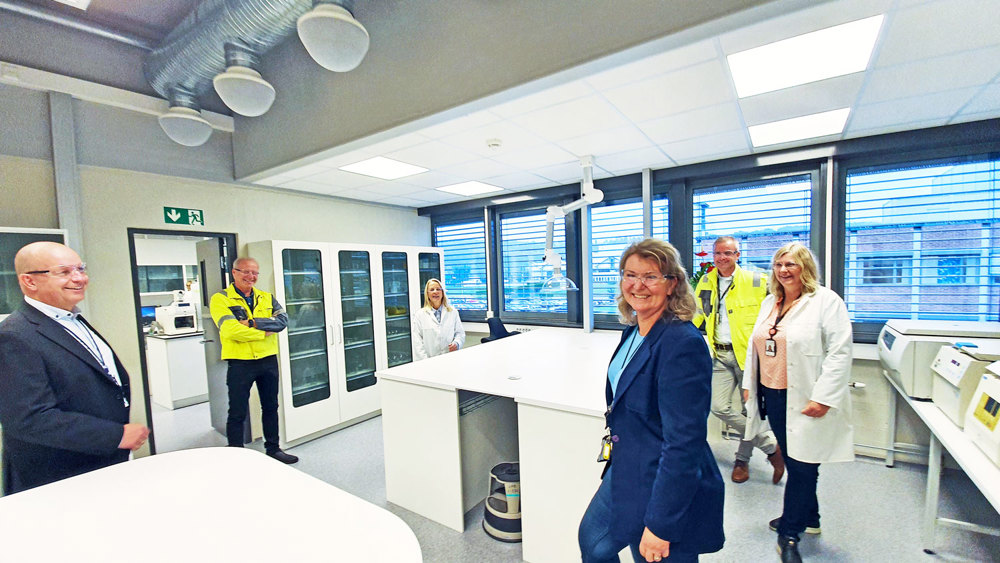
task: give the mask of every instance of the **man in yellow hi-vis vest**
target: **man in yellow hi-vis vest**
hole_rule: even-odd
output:
[[[254,287],[259,275],[259,265],[255,259],[246,257],[235,260],[232,271],[234,282],[224,290],[213,295],[209,304],[213,320],[219,329],[222,350],[221,358],[228,361],[227,381],[229,405],[226,428],[228,446],[243,447],[244,423],[249,410],[248,401],[251,386],[256,383],[262,410],[262,422],[267,455],[287,464],[296,463],[298,458],[281,450],[279,446],[278,407],[279,372],[277,359],[278,347],[277,333],[287,328],[288,317],[280,303],[269,293]]]
[[[749,460],[754,447],[762,450],[773,467],[772,483],[778,484],[785,472],[784,461],[773,432],[767,431],[749,439],[745,438],[746,420],[741,393],[734,397],[734,393],[741,385],[748,344],[761,304],[767,293],[767,278],[763,273],[743,270],[738,264],[740,253],[738,243],[733,237],[725,236],[717,238],[713,245],[715,269],[701,277],[695,289],[695,294],[698,310],[692,321],[696,326],[704,325],[714,360],[713,369],[711,412],[739,433],[741,437],[731,477],[734,482],[741,483],[749,479]]]

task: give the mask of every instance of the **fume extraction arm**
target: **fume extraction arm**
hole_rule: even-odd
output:
[[[593,156],[585,156],[580,159],[583,172],[583,178],[581,184],[581,197],[573,202],[560,206],[548,206],[546,213],[546,234],[545,251],[542,263],[553,266],[553,275],[543,283],[542,291],[552,292],[563,291],[578,291],[578,286],[569,278],[563,274],[562,257],[553,247],[554,229],[555,220],[573,212],[599,202],[603,201],[604,195],[602,191],[594,187],[592,170],[593,166]]]

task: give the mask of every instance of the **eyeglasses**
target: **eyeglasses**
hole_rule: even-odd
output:
[[[674,276],[670,275],[665,275],[647,274],[641,276],[630,272],[626,272],[621,274],[622,281],[628,284],[634,285],[640,282],[647,287],[651,287],[660,284],[669,279],[674,279]]]
[[[777,262],[773,264],[774,271],[782,268],[789,270],[795,269],[801,267],[800,264],[792,262]]]
[[[722,256],[727,257],[731,257],[736,255],[740,252],[736,251],[732,251],[726,250],[728,251],[717,252],[713,252],[714,257],[720,257]]]
[[[68,278],[72,276],[74,272],[78,272],[82,275],[87,275],[87,267],[85,263],[82,263],[78,265],[61,265],[45,270],[39,270],[24,272],[27,274],[39,275],[44,274],[59,278]]]
[[[243,273],[245,275],[249,276],[258,277],[259,275],[259,271],[255,271],[245,270],[237,268],[234,267],[233,270],[236,271]]]

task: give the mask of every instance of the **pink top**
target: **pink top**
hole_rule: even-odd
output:
[[[770,330],[774,324],[782,302],[778,302],[765,321],[758,326],[754,331],[751,338],[752,344],[758,356],[760,379],[761,384],[772,389],[787,389],[787,357],[786,326],[782,322],[776,327],[777,331],[774,337],[770,336]],[[767,340],[773,338],[776,345],[775,355],[771,356],[765,353]]]

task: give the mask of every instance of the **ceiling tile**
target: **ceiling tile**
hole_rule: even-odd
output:
[[[553,144],[544,144],[528,149],[505,153],[494,156],[494,160],[522,170],[530,170],[535,168],[577,160],[575,156]]]
[[[600,90],[606,90],[629,84],[647,78],[662,74],[716,58],[718,54],[713,40],[705,40],[693,44],[684,46],[667,52],[655,55],[590,76],[585,80],[592,86]]]
[[[469,199],[459,195],[441,191],[434,189],[412,193],[405,197],[407,197],[421,200],[434,205]]]
[[[979,91],[960,112],[961,115],[984,114],[988,114],[992,117],[1000,117],[1000,82],[996,82]]]
[[[552,185],[550,180],[537,175],[525,172],[517,172],[515,173],[483,179],[482,182],[510,190],[530,189]]]
[[[747,154],[750,149],[748,135],[744,128],[702,137],[661,145],[660,149],[680,165],[694,162],[701,162],[739,154]]]
[[[627,121],[617,109],[600,96],[591,95],[516,117],[510,119],[515,123],[541,137],[554,141],[582,136],[626,125]]]
[[[905,124],[922,123],[921,127],[926,127],[929,122],[938,125],[945,124],[953,114],[957,113],[979,90],[975,88],[965,88],[944,92],[872,104],[860,105],[853,110],[847,125],[847,130],[851,133],[874,130],[904,130]]]
[[[895,65],[1000,44],[1000,28],[996,1],[990,0],[938,0],[898,11],[890,20],[883,44],[878,50],[877,68]]]
[[[336,186],[322,182],[318,182],[307,180],[299,179],[284,183],[281,187],[287,189],[291,189],[315,193],[328,194],[336,192],[342,189]]]
[[[460,117],[452,119],[436,125],[430,126],[420,130],[421,134],[432,139],[437,139],[481,127],[500,120],[500,117],[490,111],[479,111]]]
[[[279,186],[283,183],[294,179],[289,177],[284,174],[277,174],[252,182],[255,184],[275,187]]]
[[[480,178],[497,176],[511,173],[519,171],[509,165],[487,158],[481,159],[444,168],[441,172],[462,178],[468,180],[475,180]]]
[[[401,206],[414,208],[428,205],[429,202],[423,200],[402,196],[395,196],[374,201],[384,204]]]
[[[321,163],[315,163],[297,167],[297,168],[283,172],[281,175],[289,179],[302,179],[331,169],[330,167]]]
[[[865,73],[855,73],[741,99],[739,103],[745,125],[750,126],[853,106],[858,97],[865,79]]]
[[[626,125],[626,126],[563,140],[555,144],[559,146],[578,157],[590,155],[607,154],[642,148],[651,146],[650,140],[635,125]]]
[[[442,186],[449,185],[466,181],[471,178],[462,177],[437,171],[429,171],[424,173],[419,174],[400,180],[408,184],[423,188],[436,188]]]
[[[970,86],[984,85],[992,81],[1000,71],[1000,46],[971,53],[965,52],[887,68],[880,68],[871,72],[871,77],[862,94],[861,103],[872,103],[955,89]]]
[[[743,122],[738,105],[734,103],[725,103],[650,121],[639,124],[640,129],[656,144],[660,145],[742,128]]]
[[[545,140],[509,121],[498,121],[488,125],[460,132],[443,137],[439,140],[447,144],[488,158],[508,152],[514,152],[534,147],[543,144]],[[487,139],[497,139],[501,140],[501,145],[495,149],[487,146]]]
[[[442,168],[451,165],[469,161],[479,158],[478,155],[461,149],[446,145],[439,141],[428,141],[413,146],[386,154],[387,157],[433,170]]]
[[[365,150],[376,155],[382,155],[426,142],[428,137],[418,132],[398,136],[374,143],[365,147]]]
[[[728,101],[735,100],[735,91],[727,71],[724,70],[722,63],[717,60],[700,64],[619,88],[607,91],[604,96],[633,122],[642,122]]]
[[[626,151],[611,155],[600,157],[600,166],[604,169],[615,174],[628,174],[638,172],[645,168],[662,168],[671,167],[676,164],[655,147],[631,151]]]
[[[378,179],[367,176],[339,170],[335,169],[329,169],[302,179],[310,182],[319,183],[329,186],[336,189],[346,189],[363,187],[378,181]]]
[[[412,194],[423,190],[423,188],[403,183],[399,181],[378,181],[378,182],[359,189],[373,194],[379,194],[383,197]]]
[[[548,180],[549,185],[558,185],[570,183],[577,183],[582,181],[583,170],[581,164],[577,161],[535,169],[534,172]]]
[[[592,88],[582,80],[577,80],[572,82],[551,88],[508,102],[492,107],[490,111],[503,118],[508,118],[524,114],[544,108],[553,106],[564,102],[593,94]]]

